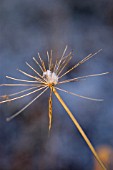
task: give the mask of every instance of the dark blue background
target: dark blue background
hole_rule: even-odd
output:
[[[19,68],[33,74],[26,65],[24,61],[28,61],[35,69],[38,69],[32,59],[34,55],[37,59],[37,51],[41,52],[41,57],[46,58],[46,51],[53,49],[54,53],[54,58],[61,55],[67,43],[68,47],[67,54],[71,49],[73,52],[73,58],[67,69],[89,54],[97,51],[102,48],[102,52],[79,67],[65,77],[65,79],[72,78],[78,76],[104,72],[108,71],[111,74],[95,78],[88,78],[87,80],[74,83],[65,84],[62,88],[86,96],[98,98],[104,98],[104,102],[96,102],[78,98],[64,93],[60,93],[62,97],[73,113],[81,125],[96,149],[104,145],[105,148],[109,146],[112,153],[113,141],[113,65],[113,0],[90,0],[80,1],[62,0],[31,0],[1,0],[0,3],[0,84],[5,83],[13,83],[4,77],[7,75],[19,78],[25,78],[15,69]],[[43,96],[17,117],[7,124],[5,118],[19,110],[32,99],[35,95],[30,96],[20,100],[0,105],[0,170],[72,170],[94,170],[94,158],[91,152],[62,107],[60,105],[56,98],[53,96],[53,125],[50,134],[48,138],[48,101],[49,93],[45,93]],[[7,94],[17,91],[22,88],[0,87],[0,95]]]

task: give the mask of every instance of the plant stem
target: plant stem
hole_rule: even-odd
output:
[[[85,141],[89,147],[96,159],[99,163],[103,170],[107,170],[102,162],[96,152],[89,139],[88,138],[79,124],[69,109],[60,96],[56,90],[55,87],[52,87],[52,90],[59,101],[66,111],[73,122],[82,136]]]

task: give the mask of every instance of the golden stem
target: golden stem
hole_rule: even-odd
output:
[[[87,144],[92,152],[96,159],[99,163],[103,170],[107,170],[102,162],[96,152],[94,148],[89,140],[81,127],[73,115],[69,109],[60,96],[56,90],[55,87],[52,87],[52,89],[55,95],[59,101],[66,111],[75,125],[80,133]]]
[[[49,104],[49,114],[48,112],[49,120],[49,132],[52,126],[52,88],[51,90],[50,88],[51,92],[50,90]]]

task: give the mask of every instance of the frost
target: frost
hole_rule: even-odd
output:
[[[57,77],[56,73],[52,72],[49,70],[45,71],[47,72],[43,72],[43,76],[49,85],[50,84],[55,84],[55,86],[58,82],[58,75]]]

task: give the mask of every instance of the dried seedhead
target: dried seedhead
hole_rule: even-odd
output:
[[[58,60],[57,58],[54,64],[53,61],[52,50],[50,53],[47,51],[48,64],[48,68],[46,68],[45,64],[39,53],[38,54],[39,61],[37,61],[37,59],[33,57],[34,62],[37,64],[40,69],[42,73],[41,74],[29,64],[26,61],[26,65],[34,72],[35,72],[36,76],[31,75],[26,72],[19,69],[18,70],[19,72],[23,74],[27,77],[31,78],[31,80],[21,79],[8,76],[5,77],[7,78],[21,83],[14,84],[16,83],[8,84],[0,84],[0,86],[12,86],[10,87],[21,86],[26,87],[26,89],[12,94],[1,96],[1,99],[0,104],[13,101],[19,99],[23,98],[32,94],[40,92],[36,97],[25,106],[13,115],[11,117],[7,118],[7,121],[9,121],[18,115],[28,107],[50,88],[49,107],[49,130],[51,129],[52,121],[52,94],[54,93],[70,117],[82,136],[88,145],[97,160],[100,164],[101,166],[104,170],[106,169],[101,161],[91,143],[87,137],[77,121],[58,93],[57,90],[79,97],[90,100],[98,101],[102,101],[104,99],[96,99],[89,97],[84,96],[67,91],[58,87],[56,87],[60,84],[68,83],[71,82],[75,82],[82,79],[90,77],[99,76],[100,76],[104,75],[109,73],[107,72],[97,74],[85,75],[86,76],[76,77],[74,78],[61,81],[61,78],[65,76],[65,75],[69,73],[80,65],[84,63],[91,58],[97,54],[100,50],[94,54],[90,54],[82,60],[80,61],[71,68],[65,72],[64,71],[64,70],[72,58],[72,54],[71,52],[67,55],[65,55],[67,48],[67,46],[66,46],[61,57]]]

